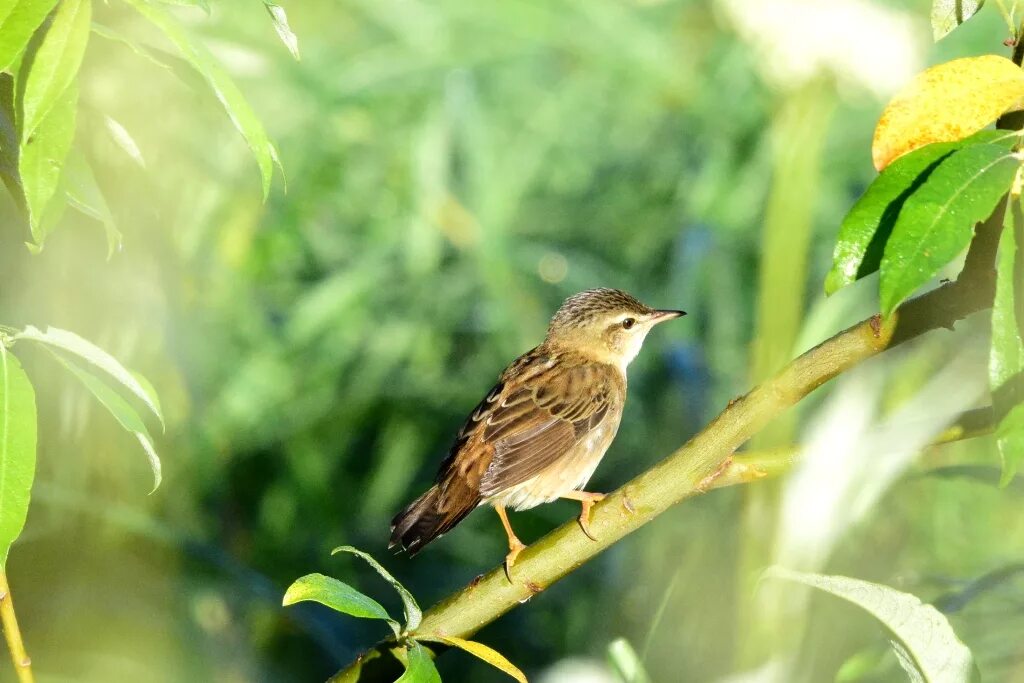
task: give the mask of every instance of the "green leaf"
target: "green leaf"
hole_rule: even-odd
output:
[[[0,570],[4,569],[11,546],[24,528],[35,470],[37,431],[35,396],[31,383],[17,360],[0,341]]]
[[[640,658],[628,640],[624,638],[619,638],[608,645],[608,658],[613,669],[624,683],[650,683],[651,679],[647,673]]]
[[[297,37],[290,27],[285,10],[281,7],[266,0],[264,0],[264,4],[272,20],[274,27],[280,38],[296,61],[300,60],[300,56]]]
[[[973,665],[971,652],[956,636],[946,617],[932,606],[923,603],[915,596],[897,591],[886,586],[842,576],[832,576],[797,572],[776,566],[766,570],[764,577],[781,579],[804,584],[826,592],[859,606],[880,621],[899,639],[914,665],[925,681],[932,683],[965,683],[973,678]]]
[[[22,70],[28,69],[23,77],[19,74],[19,78],[23,79],[20,102],[22,144],[34,136],[38,127],[57,104],[65,99],[65,94],[75,81],[89,37],[90,30],[91,0],[61,0],[52,21],[36,50],[26,57]]]
[[[500,653],[488,646],[481,643],[452,636],[434,635],[418,636],[417,640],[425,642],[440,642],[463,650],[490,664],[521,683],[527,683],[527,679],[521,670]]]
[[[143,0],[124,0],[164,33],[167,38],[177,47],[183,57],[203,76],[226,111],[235,127],[244,137],[253,153],[261,174],[264,200],[268,196],[273,172],[273,156],[272,147],[262,124],[234,82],[201,43],[192,39],[181,25],[164,10]]]
[[[996,419],[1000,422],[1002,435],[997,434],[997,445],[1002,463],[1001,486],[1006,486],[1012,481],[1024,452],[1024,431],[1012,429],[1015,420],[1010,420],[1010,412],[1024,401],[1024,341],[1021,337],[1022,320],[1018,320],[1019,303],[1016,289],[1020,287],[1018,280],[1022,267],[1017,239],[1023,228],[1021,207],[1014,202],[1009,212],[1000,239],[998,250],[996,288],[991,320],[991,348],[989,360],[989,377]]]
[[[401,627],[379,603],[352,587],[338,580],[318,573],[314,573],[299,578],[286,590],[282,605],[288,606],[301,601],[314,601],[340,612],[356,617],[378,619],[387,621],[397,637]]]
[[[79,357],[108,374],[147,406],[160,421],[162,427],[164,420],[159,404],[151,396],[152,389],[148,382],[144,385],[114,357],[99,347],[71,332],[49,326],[45,333],[30,325],[16,335],[14,339],[26,339],[68,352]]]
[[[119,148],[142,169],[146,169],[146,162],[136,141],[122,124],[108,115],[104,115],[104,119],[107,130],[111,138]]]
[[[53,220],[47,220],[48,214],[53,210],[51,206],[58,189],[65,160],[71,148],[75,132],[78,91],[77,84],[73,83],[49,110],[31,137],[23,140],[20,146],[19,169],[33,239],[36,247],[41,249],[54,224]]]
[[[1015,475],[1021,460],[1024,456],[1024,402],[1013,406],[999,424],[996,433],[997,443],[1002,463],[1002,473],[999,486],[1007,486]]]
[[[332,550],[332,555],[342,552],[354,554],[363,559],[375,569],[384,579],[390,583],[399,594],[403,603],[405,620],[405,631],[411,631],[418,627],[422,619],[422,612],[416,601],[408,590],[391,574],[370,555],[351,546],[341,546]]]
[[[441,683],[441,678],[430,656],[425,648],[416,641],[412,641],[406,649],[406,657],[404,663],[406,669],[401,677],[395,683]]]
[[[78,379],[108,411],[124,429],[136,437],[147,456],[154,478],[154,484],[151,493],[157,489],[161,483],[162,473],[161,463],[153,445],[153,441],[144,423],[134,408],[113,389],[99,378],[70,361],[52,349],[48,349],[56,359]]]
[[[69,204],[77,210],[99,222],[104,226],[107,242],[107,258],[110,259],[116,251],[121,251],[123,238],[116,224],[113,215],[97,182],[91,166],[83,154],[73,152],[69,155],[65,170],[64,185]]]
[[[22,54],[30,39],[56,4],[56,0],[0,0],[0,71],[8,69],[17,58]]]
[[[885,168],[846,215],[841,226],[834,251],[832,268],[825,280],[825,293],[830,295],[839,289],[878,270],[884,249],[904,203],[924,183],[939,164],[952,153],[969,145],[989,143],[1011,148],[1021,138],[1017,132],[997,131],[982,131],[960,141],[929,144],[901,157]]]
[[[108,26],[93,21],[92,31],[97,35],[112,42],[120,43],[155,66],[174,72],[175,68],[169,61],[180,62],[186,64],[181,58],[166,52],[139,43],[122,33]]]
[[[919,189],[907,199],[897,219],[885,248],[881,264],[880,294],[882,313],[887,316],[908,296],[934,276],[969,244],[976,224],[989,216],[1001,198],[1009,189],[1020,163],[1011,152],[998,145],[982,144],[967,147],[952,154],[941,162]]]
[[[984,4],[984,0],[933,0],[931,15],[931,22],[934,40],[938,41],[947,35],[960,25],[968,20],[978,12]]]

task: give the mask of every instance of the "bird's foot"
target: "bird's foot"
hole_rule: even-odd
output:
[[[595,503],[605,498],[605,494],[599,493],[580,492],[584,494],[580,499],[582,509],[578,521],[583,532],[592,540],[597,541],[597,539],[590,530],[589,523],[590,519],[591,509]]]
[[[511,584],[513,582],[511,574],[512,567],[513,567],[518,556],[527,546],[520,541],[517,537],[511,536],[509,540],[510,550],[505,559],[505,573],[508,580]]]

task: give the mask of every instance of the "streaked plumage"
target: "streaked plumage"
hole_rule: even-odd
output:
[[[509,535],[511,551],[506,565],[509,569],[522,546],[507,523],[504,508],[522,510],[563,497],[573,497],[584,503],[581,526],[589,534],[586,524],[590,505],[602,496],[580,491],[590,478],[617,432],[626,394],[625,366],[635,357],[649,328],[658,322],[683,314],[677,311],[654,311],[623,291],[609,289],[586,290],[566,300],[553,317],[545,341],[513,362],[501,375],[498,382],[467,419],[439,471],[434,486],[394,517],[390,545],[400,545],[412,554],[450,529],[480,504],[487,503],[496,507]]]

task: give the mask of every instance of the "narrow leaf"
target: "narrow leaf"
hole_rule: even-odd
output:
[[[36,129],[75,81],[90,34],[91,0],[62,0],[59,5],[49,26],[38,47],[22,67],[27,70],[24,76],[20,107],[21,119],[21,139],[23,144],[36,133]]]
[[[500,653],[488,646],[481,643],[452,636],[435,635],[417,636],[417,639],[424,642],[438,642],[464,650],[500,670],[521,683],[527,683],[527,679],[521,670]]]
[[[859,606],[880,621],[899,639],[925,681],[936,683],[965,683],[972,678],[973,665],[970,650],[957,638],[945,616],[932,606],[923,603],[915,596],[897,591],[886,586],[842,576],[832,576],[797,572],[776,566],[768,569],[764,576],[801,583],[821,590]]]
[[[406,670],[396,683],[441,683],[441,678],[430,656],[424,647],[415,641],[411,641],[406,651],[406,658],[404,663]]]
[[[872,156],[877,169],[882,170],[897,157],[930,143],[958,140],[980,130],[994,121],[1024,96],[1024,72],[1010,60],[995,54],[954,60],[935,66],[919,74],[886,106],[877,125],[872,146]]]
[[[617,672],[623,683],[650,683],[650,678],[646,671],[640,658],[630,643],[624,638],[618,638],[608,646],[608,658],[613,669]]]
[[[124,429],[136,437],[147,456],[154,478],[154,483],[151,493],[157,489],[161,483],[162,473],[161,463],[153,445],[152,439],[143,421],[133,407],[112,388],[93,374],[65,358],[57,352],[48,348],[56,359],[83,384],[117,421]]]
[[[1024,451],[1024,432],[1012,429],[1013,421],[1009,419],[1009,412],[1024,400],[1024,342],[1021,338],[1017,309],[1016,275],[1021,265],[1017,235],[1021,213],[1019,205],[1013,204],[1008,214],[998,246],[996,289],[991,318],[991,348],[989,360],[989,378],[996,418],[1002,424],[997,441],[1002,467],[1000,485],[1005,486],[1013,479]]]
[[[27,376],[16,359],[0,340],[0,570],[4,569],[11,546],[23,529],[27,514],[35,469],[36,456],[37,422],[34,390]]]
[[[338,580],[318,573],[314,573],[299,578],[286,590],[282,605],[287,606],[303,601],[317,602],[337,611],[360,618],[382,619],[388,622],[397,636],[400,629],[398,624],[379,603],[352,587]]]
[[[164,419],[159,405],[150,395],[151,387],[148,389],[114,357],[99,347],[71,332],[58,328],[48,327],[45,333],[30,325],[17,335],[14,339],[26,339],[68,352],[83,359],[108,374],[142,402],[153,412],[163,425]]]
[[[56,4],[56,0],[0,0],[0,71],[8,69],[15,60],[21,55],[32,36]]]
[[[107,130],[111,138],[125,153],[130,158],[142,169],[146,169],[146,163],[139,147],[134,139],[124,126],[115,119],[105,114],[104,119]]]
[[[934,40],[938,41],[975,15],[984,4],[984,0],[933,0],[931,15],[931,22]]]
[[[986,130],[959,141],[929,144],[901,157],[885,168],[856,203],[844,219],[839,232],[833,258],[833,266],[826,279],[825,292],[830,295],[839,289],[878,270],[884,249],[903,204],[922,185],[939,163],[953,152],[971,144],[991,143],[1010,148],[1021,139],[1018,132]]]
[[[885,248],[881,264],[880,296],[882,312],[888,316],[904,299],[934,276],[969,244],[976,224],[989,216],[1000,199],[1009,189],[1020,163],[1011,152],[998,145],[985,144],[971,146],[954,153],[940,163],[919,189],[910,196],[902,207]]]
[[[296,61],[300,60],[300,56],[297,37],[290,27],[285,10],[281,7],[266,0],[264,0],[264,4],[270,16],[276,31],[282,41]]]
[[[111,258],[115,252],[120,251],[122,247],[123,237],[115,222],[114,218],[105,197],[96,180],[91,166],[83,154],[72,151],[68,158],[65,169],[64,185],[69,204],[79,211],[102,224],[106,233],[107,249],[107,259]]]
[[[60,183],[61,175],[66,158],[71,148],[75,133],[78,92],[77,84],[73,83],[54,104],[36,127],[33,135],[23,140],[20,146],[19,172],[29,217],[30,228],[35,245],[40,250],[55,222],[47,219]]]
[[[370,555],[351,546],[341,546],[332,550],[332,555],[342,552],[350,553],[356,555],[364,560],[374,568],[384,579],[390,583],[399,594],[404,605],[405,625],[406,631],[411,631],[418,627],[422,619],[422,612],[416,601],[408,590],[391,574]]]
[[[261,174],[264,200],[268,196],[273,170],[273,158],[270,141],[262,124],[234,82],[201,43],[192,39],[181,25],[163,9],[144,0],[124,0],[159,29],[177,47],[181,54],[205,79],[225,109],[237,130],[243,135],[254,155]]]
[[[1012,407],[1000,423],[996,433],[997,443],[1001,458],[1003,471],[1000,482],[1001,487],[1007,485],[1013,478],[1024,455],[1024,403],[1020,403]]]

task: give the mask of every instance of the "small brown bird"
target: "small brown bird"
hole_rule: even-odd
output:
[[[582,491],[617,433],[626,395],[626,367],[637,355],[648,332],[657,323],[684,315],[684,311],[651,309],[624,291],[604,288],[585,291],[568,298],[551,319],[545,342],[515,360],[501,375],[498,382],[466,421],[438,472],[435,485],[396,515],[392,522],[390,547],[400,545],[412,555],[457,524],[476,507],[487,502],[495,508],[507,533],[510,549],[505,562],[507,575],[525,546],[514,534],[505,509],[525,510],[562,497],[582,502],[579,522],[584,533],[593,538],[588,527],[590,508],[604,494]]]

